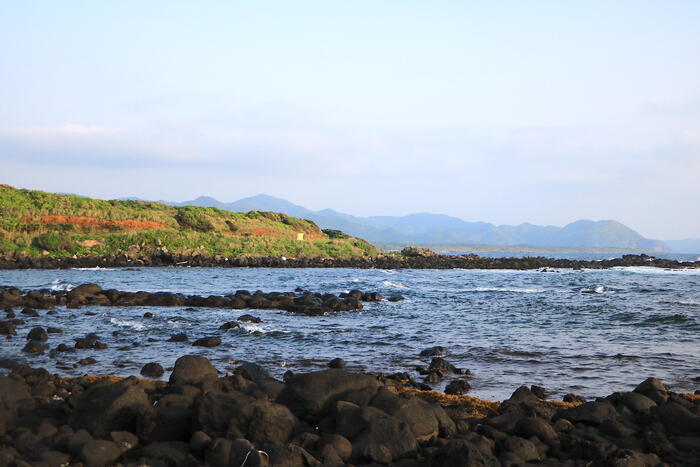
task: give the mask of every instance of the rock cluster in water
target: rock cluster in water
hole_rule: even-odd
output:
[[[598,261],[590,261],[547,258],[543,257],[499,258],[484,257],[473,254],[459,255],[427,254],[387,254],[375,256],[340,258],[326,258],[312,257],[290,258],[282,256],[246,256],[228,257],[221,255],[207,255],[200,252],[181,254],[156,249],[149,255],[131,256],[126,254],[99,256],[66,258],[32,257],[24,253],[9,252],[0,258],[0,269],[50,269],[84,267],[126,267],[159,266],[236,267],[313,268],[325,268],[340,267],[344,268],[417,269],[512,269],[519,270],[545,268],[579,268],[602,269],[619,266],[652,266],[666,268],[700,267],[700,261],[684,262],[655,258],[645,254],[635,255],[630,254],[614,259]]]
[[[615,393],[607,397],[583,403],[566,404],[547,401],[523,386],[503,403],[483,403],[473,398],[448,396],[439,403],[426,400],[437,394],[407,389],[406,381],[398,376],[378,376],[333,369],[304,374],[286,374],[283,382],[270,378],[263,368],[248,362],[222,378],[206,358],[188,354],[178,359],[168,381],[90,377],[67,379],[5,360],[4,366],[14,368],[10,376],[0,376],[0,465],[114,465],[307,466],[318,465],[477,466],[522,465],[616,466],[700,465],[700,399],[673,393],[657,379],[648,379],[631,392]],[[151,364],[148,371],[160,372],[157,364]]]
[[[265,293],[261,291],[251,292],[244,290],[238,290],[233,294],[222,296],[211,295],[206,297],[165,292],[128,292],[111,289],[106,291],[96,284],[83,284],[69,291],[33,290],[24,292],[16,287],[0,286],[0,307],[25,307],[24,314],[36,312],[32,309],[50,309],[56,306],[65,306],[69,308],[79,308],[86,305],[97,306],[154,306],[163,307],[176,306],[245,309],[279,309],[307,315],[319,315],[325,313],[358,310],[363,308],[362,302],[372,302],[381,301],[384,297],[376,292],[365,292],[355,290],[337,295],[314,293],[300,289],[294,292],[275,292]],[[12,322],[2,321],[0,325],[0,333],[6,333],[12,326]],[[390,300],[401,300],[401,296],[393,296]],[[148,312],[144,317],[150,317]]]

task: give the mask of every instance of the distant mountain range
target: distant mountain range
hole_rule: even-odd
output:
[[[277,197],[262,194],[227,203],[205,196],[183,202],[159,201],[168,204],[178,206],[190,205],[212,207],[235,212],[244,212],[253,210],[282,212],[292,216],[312,220],[325,229],[338,229],[381,246],[390,245],[432,245],[449,246],[484,245],[550,247],[564,247],[580,249],[598,249],[643,250],[651,252],[671,251],[695,253],[700,251],[700,239],[664,242],[645,238],[630,228],[614,220],[593,221],[589,220],[578,220],[563,227],[534,225],[527,223],[516,225],[496,225],[484,222],[470,222],[444,214],[420,213],[403,216],[381,216],[359,217],[341,213],[330,209],[314,211]]]

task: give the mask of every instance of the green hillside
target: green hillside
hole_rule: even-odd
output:
[[[313,222],[278,213],[255,211],[235,213],[214,208],[187,206],[170,206],[159,203],[136,201],[107,201],[71,195],[61,195],[32,190],[16,189],[7,185],[0,185],[0,254],[23,251],[33,256],[71,257],[125,254],[134,256],[158,251],[232,256],[245,255],[340,257],[373,255],[380,252],[366,241],[346,235],[338,231],[323,231]]]

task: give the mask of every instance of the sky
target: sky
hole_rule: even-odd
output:
[[[446,213],[469,221],[563,225],[578,219],[615,219],[654,239],[700,238],[700,2],[696,1],[432,1],[321,0],[317,1],[38,1],[25,0],[0,2],[0,184],[104,198],[134,197],[183,201],[205,194],[227,202],[264,192],[313,209],[331,208],[355,215],[402,215],[417,212]]]

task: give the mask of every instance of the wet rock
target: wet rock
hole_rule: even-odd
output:
[[[158,363],[154,362],[150,362],[143,366],[141,370],[140,369],[140,374],[144,376],[153,378],[157,378],[161,377],[164,373],[163,367]]]
[[[450,363],[442,357],[434,357],[431,362],[428,368],[429,371],[437,371],[444,375],[444,374],[451,373],[462,374],[463,372]]]
[[[585,398],[579,395],[571,393],[567,393],[563,398],[563,402],[572,403],[582,403],[587,402]]]
[[[240,326],[237,322],[231,321],[233,322],[228,322],[223,324],[218,328],[221,330],[227,330],[231,329],[240,328]]]
[[[545,388],[541,386],[533,385],[530,388],[530,390],[534,395],[540,399],[544,400],[547,399],[547,394]]]
[[[238,321],[245,322],[258,323],[262,323],[262,320],[258,317],[249,314],[245,314],[238,317]]]
[[[367,302],[377,302],[381,301],[384,297],[380,294],[377,292],[373,292],[369,293],[366,293],[362,295],[361,300]]]
[[[182,385],[186,384],[195,385],[207,380],[216,379],[218,375],[217,371],[205,357],[194,355],[186,355],[179,358],[176,362],[173,370],[169,379],[170,384]]]
[[[421,351],[419,354],[420,357],[441,357],[447,354],[447,350],[445,347],[439,346],[435,346],[433,347],[427,348]]]
[[[21,315],[22,314],[29,317],[39,317],[39,315],[37,311],[31,308],[27,307],[26,307],[21,311]]]
[[[47,331],[48,334],[61,334],[62,332],[62,330],[58,328],[54,327],[47,327],[46,331]]]
[[[0,321],[0,335],[12,336],[17,335],[16,329],[14,324],[10,321],[9,320],[5,321]]]
[[[154,318],[154,314],[151,312],[145,312],[143,316],[145,318]]]
[[[32,340],[40,342],[44,342],[48,340],[48,335],[45,329],[41,327],[33,327],[29,332],[26,338],[29,340]]]
[[[405,300],[405,297],[401,295],[393,295],[388,298],[389,303],[390,302],[397,302]]]
[[[261,366],[257,364],[249,362],[245,362],[236,369],[235,373],[238,374],[251,381],[258,382],[262,381],[266,379],[270,378],[270,374]]]
[[[33,340],[29,340],[23,348],[22,351],[28,353],[36,355],[40,355],[44,353],[48,349],[48,345],[42,344],[38,341]]]
[[[215,347],[220,345],[222,340],[218,337],[206,337],[195,340],[192,345],[194,346],[209,347]]]
[[[461,395],[467,393],[471,388],[470,384],[466,380],[462,379],[458,379],[450,382],[445,389],[445,394],[454,395]]]
[[[89,334],[84,337],[75,339],[75,349],[94,349],[99,350],[107,348],[106,344],[99,342],[99,337],[95,334]]]
[[[437,371],[429,371],[427,375],[424,379],[424,382],[428,384],[436,384],[440,382],[443,378],[443,374],[441,372]]]
[[[92,440],[83,447],[80,452],[80,459],[88,465],[93,466],[101,466],[113,464],[121,455],[121,451],[115,442],[104,440]]]
[[[187,334],[183,333],[178,333],[170,336],[170,338],[166,341],[171,342],[185,342],[189,339],[188,338]]]
[[[341,369],[345,368],[346,364],[346,362],[341,358],[334,358],[328,363],[329,368],[337,369]]]
[[[83,366],[90,365],[97,363],[97,360],[91,357],[87,357],[78,361],[78,365],[79,364]]]

